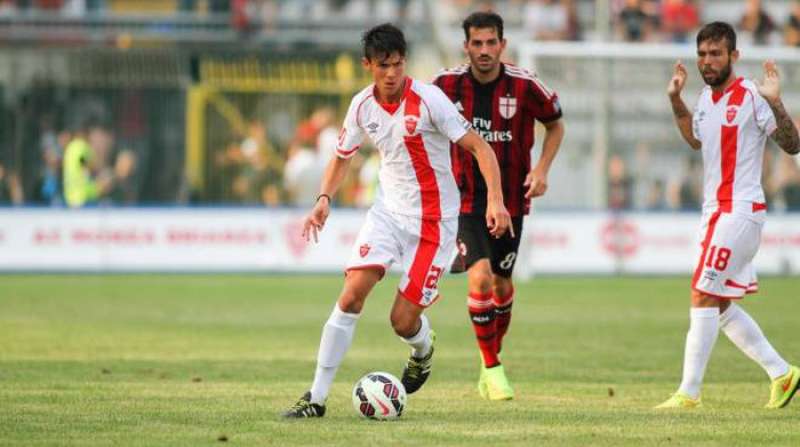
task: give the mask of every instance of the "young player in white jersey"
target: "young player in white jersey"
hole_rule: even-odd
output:
[[[700,96],[692,116],[680,96],[687,77],[686,68],[678,61],[668,88],[668,93],[678,127],[683,137],[692,148],[701,150],[704,162],[704,199],[699,256],[692,281],[690,327],[686,339],[682,381],[677,392],[656,408],[693,408],[701,405],[700,390],[706,367],[720,328],[735,345],[764,369],[772,381],[770,399],[765,408],[782,408],[788,404],[798,388],[800,369],[787,363],[770,344],[757,324],[735,301],[757,291],[758,285],[752,261],[759,247],[766,209],[761,180],[765,141],[769,135],[787,154],[800,153],[800,137],[780,99],[780,79],[774,62],[764,62],[764,81],[754,82],[736,77],[732,67],[739,57],[734,29],[726,23],[714,22],[703,27],[697,37],[697,64],[706,86]]]
[[[350,346],[358,318],[368,294],[393,263],[400,263],[403,271],[390,316],[391,324],[396,334],[411,347],[411,353],[401,379],[408,393],[415,393],[430,375],[435,335],[423,311],[438,298],[438,281],[454,257],[460,198],[451,170],[450,141],[454,142],[475,156],[488,185],[486,221],[492,234],[499,239],[510,227],[510,216],[504,205],[498,164],[492,149],[469,125],[441,90],[405,76],[406,43],[402,32],[390,23],[371,28],[363,35],[364,57],[361,64],[372,73],[374,83],[353,98],[340,134],[337,156],[328,164],[316,204],[304,221],[303,234],[306,240],[317,239],[330,211],[330,199],[343,181],[352,156],[359,148],[365,136],[369,136],[380,153],[379,192],[353,247],[346,269],[344,287],[330,316],[323,328],[312,387],[283,416],[293,418],[322,417],[326,411],[325,402],[336,372]]]

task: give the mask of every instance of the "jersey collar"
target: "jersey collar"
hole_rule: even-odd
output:
[[[722,92],[714,92],[712,89],[712,100],[715,105],[724,95],[725,95],[740,85],[744,78],[739,76],[735,81]]]
[[[375,87],[373,87],[373,95],[376,99],[376,102],[388,113],[393,116],[399,107],[408,96],[413,80],[407,76],[404,80],[404,88],[403,93],[400,99],[397,103],[384,103],[377,100],[377,95],[375,95]]]
[[[475,77],[472,72],[472,66],[467,71],[469,79],[473,82],[474,86],[478,87],[487,88],[492,88],[505,76],[506,72],[504,63],[501,63],[499,72],[497,78],[485,84],[478,81]]]

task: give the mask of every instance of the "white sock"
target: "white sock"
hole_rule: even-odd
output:
[[[690,327],[686,339],[682,381],[678,390],[694,399],[700,397],[700,390],[708,361],[719,332],[719,309],[715,307],[709,308],[691,308],[690,315]]]
[[[766,338],[757,323],[740,307],[732,302],[729,307],[720,317],[720,327],[731,341],[743,352],[761,366],[773,381],[789,372],[789,364],[779,355]]]
[[[324,404],[329,392],[337,370],[351,344],[355,330],[356,323],[360,314],[346,313],[341,310],[337,303],[323,328],[317,360],[317,366],[313,383],[311,389],[311,403]]]
[[[429,322],[426,316],[423,313],[420,317],[421,325],[419,331],[411,337],[407,338],[400,338],[412,348],[412,357],[421,358],[428,354],[432,345],[431,332]]]

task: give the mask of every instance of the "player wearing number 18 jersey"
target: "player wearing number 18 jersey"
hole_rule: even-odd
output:
[[[699,97],[694,114],[690,114],[680,96],[687,77],[686,68],[678,62],[667,90],[680,133],[693,149],[701,149],[704,162],[704,201],[698,260],[692,280],[690,328],[686,339],[682,381],[677,393],[656,408],[689,408],[701,405],[700,390],[706,366],[720,329],[748,356],[762,366],[772,381],[771,395],[766,408],[781,408],[789,403],[800,383],[800,369],[787,363],[770,344],[755,321],[739,306],[732,301],[759,290],[752,261],[759,247],[766,209],[761,181],[765,142],[769,135],[786,153],[795,154],[800,150],[800,138],[780,99],[780,80],[774,62],[764,63],[765,78],[762,84],[734,76],[733,65],[739,57],[734,29],[726,23],[715,22],[704,26],[697,36],[697,64],[706,86]]]
[[[414,393],[424,384],[431,371],[434,334],[423,311],[438,298],[438,281],[454,255],[459,203],[459,195],[450,167],[450,142],[454,142],[475,157],[488,183],[486,221],[493,235],[500,237],[509,229],[510,217],[504,205],[497,162],[491,149],[461,116],[455,107],[439,89],[404,76],[406,44],[402,31],[392,25],[384,24],[367,31],[364,36],[364,57],[361,64],[372,74],[374,82],[353,98],[341,132],[335,158],[329,163],[322,181],[320,197],[304,222],[303,233],[307,240],[316,239],[328,216],[330,198],[341,183],[351,160],[366,137],[370,138],[380,153],[381,163],[379,172],[380,190],[353,247],[347,266],[343,290],[323,330],[317,360],[317,367],[311,389],[283,414],[287,417],[298,418],[321,417],[325,412],[325,402],[335,375],[351,343],[357,321],[367,296],[389,267],[396,262],[403,270],[390,317],[393,329],[412,349],[401,380],[408,394]]]
[[[503,19],[495,13],[477,12],[468,17],[462,22],[465,35],[464,49],[470,60],[469,64],[441,72],[434,81],[457,106],[464,116],[492,147],[501,166],[503,190],[506,206],[511,214],[516,237],[510,234],[500,240],[490,237],[482,218],[486,205],[486,183],[472,158],[453,147],[453,171],[461,193],[458,241],[460,254],[452,271],[468,271],[468,310],[481,354],[482,364],[478,388],[482,397],[494,400],[512,399],[513,394],[498,356],[502,342],[510,323],[514,291],[511,278],[521,238],[523,217],[529,212],[531,198],[543,195],[547,186],[547,175],[563,135],[562,114],[557,97],[536,75],[518,67],[499,62],[506,43],[503,34]],[[536,120],[544,124],[545,132],[541,156],[536,166],[531,170],[531,152],[534,142],[534,127]]]

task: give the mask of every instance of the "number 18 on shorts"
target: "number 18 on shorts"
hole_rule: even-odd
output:
[[[705,294],[725,298],[740,299],[747,293],[754,293],[758,290],[757,276],[752,262],[759,248],[765,213],[761,212],[751,214],[724,212],[718,212],[704,214],[701,230],[701,252],[696,266],[692,284],[693,289]]]

